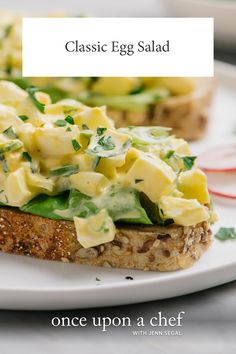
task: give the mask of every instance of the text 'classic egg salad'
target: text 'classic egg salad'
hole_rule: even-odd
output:
[[[83,247],[91,247],[113,240],[116,230],[115,223],[150,224],[168,225],[173,224],[185,226],[194,225],[203,221],[213,221],[214,215],[211,210],[205,174],[200,170],[193,167],[195,159],[185,141],[171,136],[168,128],[154,127],[131,127],[115,129],[114,124],[107,116],[104,107],[90,108],[74,100],[66,99],[53,104],[49,96],[33,87],[23,90],[11,82],[0,81],[0,201],[2,205],[20,208],[21,211],[53,219],[74,220],[78,240]]]

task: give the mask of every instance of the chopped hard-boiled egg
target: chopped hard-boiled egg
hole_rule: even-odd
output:
[[[195,199],[188,199],[188,200],[181,198],[177,198],[169,196],[162,196],[159,202],[159,210],[161,211],[161,215],[166,219],[173,219],[175,223],[180,225],[187,226],[195,225],[206,220],[209,220],[210,216],[209,211],[206,207],[202,205]]]
[[[162,195],[169,194],[173,188],[176,179],[176,175],[172,169],[160,159],[151,155],[146,155],[143,153],[136,160],[128,171],[126,175],[126,181],[134,188],[146,194],[152,202],[157,203]]]
[[[110,217],[105,209],[102,209],[99,213],[86,219],[77,217],[74,217],[74,221],[77,235],[78,242],[85,248],[93,247],[107,242],[111,242],[115,237],[116,229],[111,217]]]

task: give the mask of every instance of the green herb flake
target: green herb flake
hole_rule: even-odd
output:
[[[168,226],[169,225],[174,224],[174,220],[171,218],[167,219],[163,221],[163,226]]]
[[[66,177],[75,174],[79,172],[79,166],[77,165],[65,165],[65,166],[53,169],[49,171],[49,177],[59,176],[63,176]]]
[[[82,129],[85,130],[89,130],[89,128],[86,124],[82,124]]]
[[[236,229],[231,227],[229,228],[225,227],[221,227],[215,235],[215,237],[219,240],[224,241],[232,239],[236,239]]]
[[[170,158],[174,155],[175,151],[173,150],[169,150],[166,155],[165,158],[168,159]]]
[[[4,144],[0,144],[0,154],[11,151],[13,151],[17,150],[23,146],[23,143],[19,140],[14,140]]]
[[[137,184],[143,181],[143,179],[135,179],[135,184]]]
[[[99,145],[105,150],[113,150],[115,148],[115,144],[111,136],[103,136],[99,139],[98,144]]]
[[[102,280],[97,277],[96,278],[96,281],[100,281]]]
[[[60,127],[63,127],[67,125],[67,122],[65,120],[61,119],[60,119],[56,121],[55,124],[56,125]]]
[[[74,122],[74,121],[73,117],[70,115],[68,115],[65,119],[65,121],[72,125],[76,124]]]
[[[32,159],[28,152],[26,152],[26,151],[22,153],[22,157],[25,161],[30,162],[32,162]]]
[[[5,157],[3,154],[0,154],[0,163],[4,172],[6,173],[10,171],[9,170],[6,158]]]
[[[197,157],[195,156],[186,156],[182,158],[183,160],[184,165],[187,170],[190,170],[192,168]]]
[[[40,91],[38,90],[39,89],[33,86],[31,86],[26,89],[26,90],[29,95],[29,96],[31,100],[35,106],[41,113],[45,113],[45,104],[40,103],[35,96],[36,92]]]
[[[3,133],[4,134],[10,138],[15,139],[17,136],[15,132],[16,131],[14,131],[12,126],[8,127],[5,131],[4,129]]]
[[[19,115],[19,118],[23,121],[25,121],[29,119],[29,117],[25,115]]]
[[[108,129],[104,127],[98,127],[97,130],[97,135],[100,136]]]
[[[96,156],[93,161],[92,164],[92,170],[95,171],[98,166],[99,163],[101,159],[101,157],[97,156]]]
[[[67,132],[71,132],[72,131],[71,127],[68,127],[66,130]]]
[[[72,140],[72,145],[75,151],[79,151],[81,148],[81,144],[80,146],[79,142],[75,139]]]

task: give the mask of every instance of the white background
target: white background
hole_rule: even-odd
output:
[[[25,18],[23,22],[23,76],[70,76],[197,76],[213,76],[213,20],[208,18],[81,18]],[[109,51],[105,53],[70,53],[65,50],[66,41],[77,40],[84,44],[97,42],[106,43],[116,40],[123,44],[136,43],[141,40],[150,43],[153,39],[157,43],[165,43],[168,39],[170,42],[170,52],[155,53],[137,52],[132,56],[123,56]]]

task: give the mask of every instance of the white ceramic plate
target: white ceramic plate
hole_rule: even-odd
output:
[[[234,0],[165,0],[171,11],[173,15],[183,17],[214,17],[215,21],[215,34],[216,44],[220,47],[226,49],[232,50],[236,48],[236,1]]]
[[[9,309],[62,309],[103,306],[117,305],[161,299],[185,294],[201,290],[236,279],[236,241],[221,242],[216,239],[208,252],[191,268],[186,270],[167,273],[148,272],[102,268],[36,260],[25,257],[4,254],[0,254],[0,308]],[[220,141],[232,139],[232,132],[236,127],[236,69],[228,65],[216,63],[216,72],[219,83],[213,107],[212,118],[208,135],[203,140],[192,145],[193,151],[199,153]],[[216,209],[219,215],[219,221],[214,227],[214,232],[221,226],[236,226],[235,210],[236,206],[216,202]],[[134,280],[127,280],[125,276],[132,276]]]

